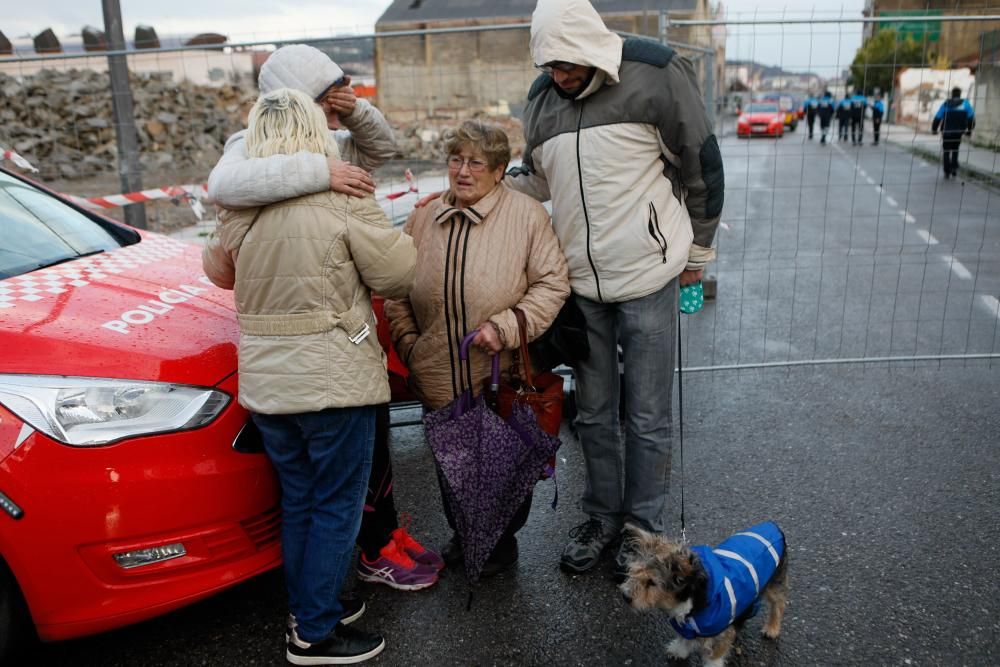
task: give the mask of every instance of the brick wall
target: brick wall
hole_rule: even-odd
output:
[[[410,37],[385,37],[376,39],[376,78],[378,89],[377,105],[391,117],[408,120],[429,115],[463,116],[483,108],[504,104],[516,113],[525,103],[527,93],[538,72],[533,68],[529,48],[529,31],[525,29],[429,35]],[[632,16],[605,16],[605,22],[609,29],[656,36],[658,28],[658,13]],[[457,27],[522,22],[508,19],[500,21],[463,21],[397,26],[393,29],[413,29]],[[695,36],[679,28],[677,35],[686,39]],[[385,32],[384,27],[376,27],[377,32]]]

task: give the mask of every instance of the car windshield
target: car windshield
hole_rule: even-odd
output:
[[[0,248],[0,279],[5,279],[88,255],[92,255],[121,247],[125,242],[89,217],[65,204],[49,194],[7,174],[0,172],[0,228],[3,238]]]
[[[747,113],[775,113],[779,110],[777,104],[765,103],[754,103],[749,105],[746,110]]]

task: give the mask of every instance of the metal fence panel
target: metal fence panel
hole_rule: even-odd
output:
[[[885,93],[889,109],[878,146],[872,146],[871,118],[867,118],[863,145],[809,138],[805,119],[779,139],[738,139],[736,108],[769,91],[791,99],[797,109],[807,88],[829,87],[842,98],[851,63],[835,45],[846,35],[867,31],[874,35],[892,22],[839,19],[672,22],[667,15],[642,24],[649,37],[666,42],[694,63],[719,136],[726,168],[726,202],[717,236],[718,262],[708,272],[717,282],[717,297],[697,316],[684,318],[685,362],[692,370],[842,363],[992,363],[1000,353],[1000,233],[996,184],[999,124],[997,58],[1000,18],[937,16],[940,39],[964,39],[976,51],[975,78],[942,66],[944,56],[930,47],[930,31],[906,59],[862,64],[851,84],[865,86],[891,72]],[[401,155],[377,171],[378,197],[392,220],[402,223],[418,196],[447,187],[441,132],[466,117],[480,115],[504,126],[518,155],[523,143],[518,117],[534,77],[525,24],[507,24],[315,40],[362,83],[396,128]],[[222,48],[129,53],[145,188],[203,185],[228,136],[241,127],[255,94],[254,74],[273,43],[253,43]],[[40,169],[42,178],[61,191],[81,196],[116,194],[118,179],[106,58],[89,54],[78,57],[0,59],[0,147],[15,151]],[[928,118],[954,83],[964,87],[977,110],[977,131],[962,145],[959,180],[941,179],[939,138],[928,134]],[[174,233],[184,225],[192,239],[208,233],[214,225],[211,206],[200,224],[177,191],[178,207],[163,201],[150,206],[150,227]],[[763,44],[778,45],[779,62],[753,63]],[[722,29],[730,53],[711,46]],[[754,68],[763,63],[774,72],[769,81]],[[732,78],[743,74],[749,79],[741,91]]]

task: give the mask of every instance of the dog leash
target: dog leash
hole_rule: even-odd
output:
[[[677,340],[678,344],[677,351],[678,385],[679,429],[680,464],[680,493],[681,509],[680,513],[681,529],[681,543],[686,546],[687,543],[685,513],[684,478],[684,450],[683,446],[684,440],[683,393],[683,374],[681,328],[681,318],[677,317]]]

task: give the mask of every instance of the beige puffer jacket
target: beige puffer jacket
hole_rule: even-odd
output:
[[[513,308],[524,310],[529,341],[535,339],[551,325],[570,292],[566,262],[545,208],[531,198],[498,185],[471,208],[455,209],[451,193],[413,212],[404,229],[412,235],[418,250],[418,272],[409,299],[386,302],[385,312],[390,322],[392,341],[411,374],[411,384],[422,401],[434,410],[445,405],[463,390],[464,364],[459,364],[458,351],[462,336],[489,320],[497,326],[503,346],[510,351],[521,344]],[[490,358],[481,349],[472,347],[470,353],[474,394],[479,394],[490,373]],[[510,368],[510,352],[502,352],[502,369]]]
[[[239,368],[240,403],[253,412],[265,414],[289,414],[388,402],[390,397],[383,352],[378,342],[369,289],[387,297],[405,297],[413,281],[416,253],[412,239],[392,227],[373,197],[361,199],[326,191],[264,207],[224,213],[202,256],[205,273],[219,288],[234,289],[240,325]],[[367,327],[371,333],[357,344],[351,341]]]

